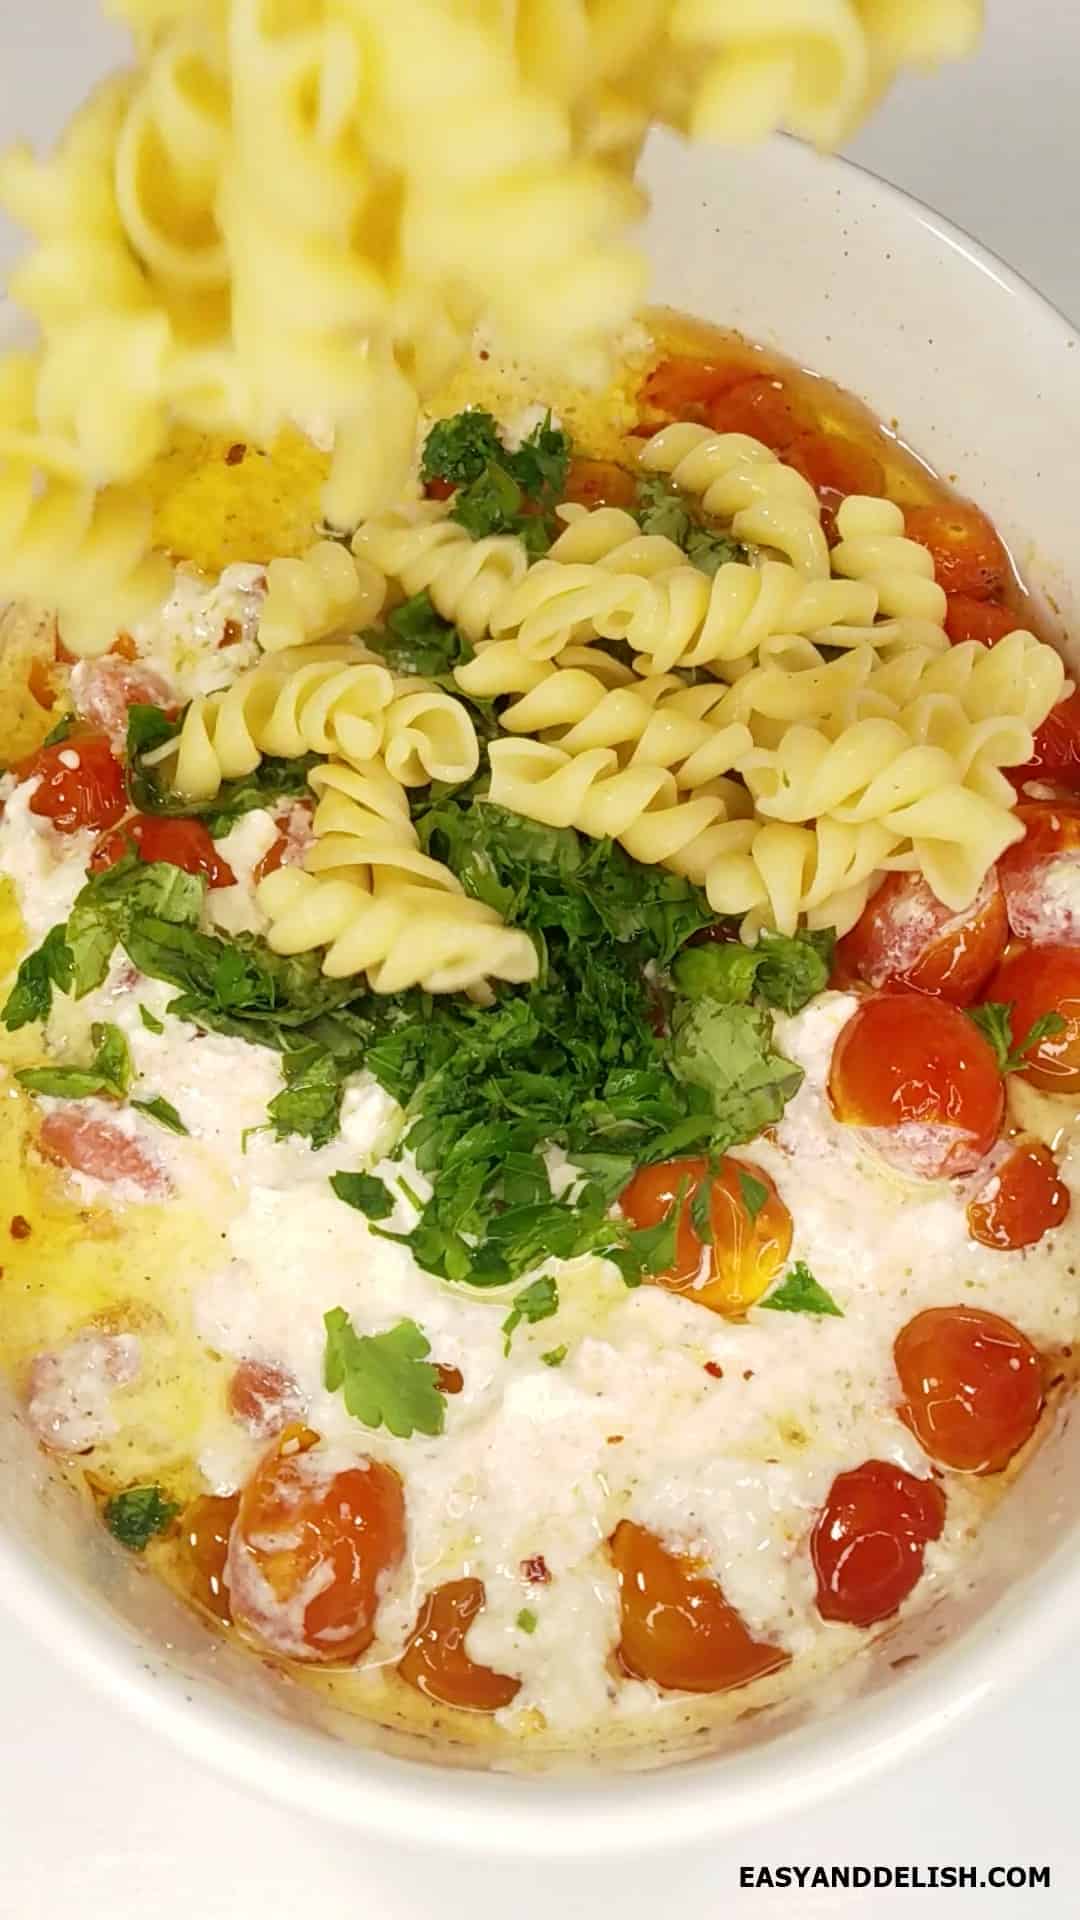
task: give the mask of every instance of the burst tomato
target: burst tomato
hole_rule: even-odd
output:
[[[865,1628],[893,1614],[913,1589],[922,1575],[926,1545],[941,1536],[947,1503],[935,1481],[918,1478],[886,1461],[871,1460],[836,1477],[811,1535],[811,1557],[818,1584],[817,1607],[823,1619]]]
[[[800,434],[785,451],[785,462],[800,471],[814,488],[822,508],[822,516],[827,534],[833,535],[836,512],[845,497],[851,494],[879,496],[884,494],[886,482],[883,464],[870,449],[840,433],[812,431]]]
[[[711,404],[735,385],[752,377],[757,371],[756,363],[750,355],[717,361],[686,355],[675,355],[662,360],[645,379],[639,393],[639,401],[645,416],[670,421],[683,420],[704,424]]]
[[[169,1182],[162,1169],[138,1140],[127,1133],[118,1124],[82,1110],[77,1103],[65,1103],[42,1119],[38,1138],[41,1153],[54,1163],[108,1183],[129,1181],[149,1196],[164,1196],[169,1190]]]
[[[1034,754],[1025,767],[1010,769],[1010,776],[1021,788],[1028,780],[1043,780],[1073,793],[1080,792],[1080,686],[1054,707],[1034,736]]]
[[[1016,616],[1007,608],[992,602],[978,599],[969,594],[954,592],[948,594],[945,628],[949,638],[954,644],[973,641],[985,646],[991,646],[1016,629],[1019,623]]]
[[[627,509],[633,506],[636,495],[636,485],[634,477],[627,469],[611,461],[575,457],[570,463],[563,495],[564,501],[582,505],[591,510],[603,506]]]
[[[235,875],[229,864],[218,854],[214,841],[205,826],[196,819],[172,818],[136,814],[109,833],[94,848],[89,865],[91,874],[100,873],[115,864],[133,849],[144,863],[163,862],[174,865],[190,874],[205,876],[211,889],[236,885]]]
[[[958,915],[940,903],[920,874],[888,874],[854,927],[836,946],[833,983],[843,986],[858,980],[877,989],[893,981],[964,1007],[974,1001],[1001,958],[1009,932],[1004,897],[993,873],[988,875],[973,904]]]
[[[998,869],[1011,929],[1020,938],[1039,944],[1080,945],[1080,807],[1044,802],[1031,802],[1019,805],[1015,813],[1026,829],[1023,839],[1008,848],[999,860]]]
[[[304,1398],[293,1376],[278,1366],[246,1358],[239,1363],[230,1379],[227,1394],[229,1412],[235,1420],[257,1439],[268,1439],[281,1432],[289,1423],[302,1419],[307,1407]]]
[[[1043,1405],[1043,1372],[1039,1353],[1025,1335],[1008,1321],[978,1308],[958,1306],[923,1311],[904,1327],[894,1343],[894,1359],[903,1397],[898,1411],[929,1457],[944,1467],[980,1474],[1000,1471],[1034,1431]]]
[[[1010,1021],[1013,1047],[1023,1050],[1025,1063],[1021,1078],[1049,1092],[1072,1095],[1080,1091],[1080,949],[1070,946],[1043,946],[1016,950],[1007,956],[987,987],[986,999],[1011,1005]],[[1034,1024],[1047,1014],[1057,1014],[1065,1025],[1030,1046],[1023,1046]]]
[[[105,733],[116,746],[123,746],[126,735],[128,710],[132,705],[154,705],[172,713],[176,706],[176,696],[169,684],[151,668],[107,657],[99,660],[82,662],[72,675],[72,692],[76,711],[82,720]]]
[[[998,1134],[1004,1107],[1004,1085],[991,1047],[968,1018],[946,1002],[919,993],[886,991],[864,1000],[841,1031],[832,1056],[828,1091],[839,1120],[868,1130],[876,1149],[892,1164],[917,1177],[933,1178],[973,1171]]]
[[[713,1172],[701,1157],[673,1160],[639,1170],[623,1193],[619,1205],[638,1228],[654,1227],[670,1217],[683,1191],[672,1265],[653,1278],[654,1283],[685,1295],[690,1300],[731,1317],[739,1317],[765,1292],[788,1256],[792,1237],[792,1218],[768,1174],[751,1162],[725,1156]],[[707,1216],[713,1243],[708,1245],[698,1229],[706,1223],[699,1218],[705,1201],[700,1189],[708,1181]]]
[[[719,1583],[704,1573],[696,1560],[670,1552],[654,1534],[633,1522],[622,1521],[612,1537],[610,1548],[618,1579],[620,1610],[619,1660],[629,1673],[664,1688],[704,1693],[720,1692],[743,1686],[786,1665],[791,1656],[779,1646],[755,1640],[738,1612],[727,1600]]]
[[[277,837],[253,869],[253,881],[257,885],[269,874],[276,871],[283,865],[298,864],[312,841],[312,807],[302,802],[298,802],[276,817]]]
[[[253,1637],[277,1653],[308,1662],[352,1663],[372,1643],[380,1592],[401,1561],[405,1542],[405,1512],[401,1480],[391,1468],[373,1461],[335,1473],[327,1471],[317,1450],[288,1452],[289,1435],[263,1458],[244,1490],[228,1548],[227,1577],[234,1620]]]
[[[106,736],[87,732],[42,749],[19,766],[20,779],[38,778],[40,783],[29,802],[31,812],[50,821],[61,833],[71,833],[83,828],[101,830],[114,824],[125,812],[126,798],[123,768],[113,754]]]
[[[445,1704],[474,1712],[494,1712],[509,1704],[520,1690],[520,1681],[472,1661],[464,1646],[469,1627],[484,1605],[484,1584],[476,1578],[464,1578],[441,1585],[426,1597],[398,1669],[403,1679],[420,1692]]]
[[[1070,1193],[1060,1179],[1052,1149],[1038,1140],[1028,1139],[1018,1142],[966,1210],[970,1236],[985,1246],[1013,1251],[1036,1243],[1049,1231],[1063,1223],[1071,1207]]]
[[[195,1602],[225,1624],[230,1624],[233,1617],[225,1574],[231,1533],[240,1505],[240,1493],[224,1496],[202,1496],[191,1502],[184,1512],[179,1523],[180,1563],[187,1590]]]
[[[1000,600],[1009,576],[1008,554],[991,522],[976,506],[960,500],[950,501],[911,507],[904,510],[907,536],[927,548],[934,559],[936,579],[947,593],[961,594],[978,601]]]

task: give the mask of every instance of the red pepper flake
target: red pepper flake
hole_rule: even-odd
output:
[[[10,1233],[12,1238],[18,1241],[26,1240],[31,1234],[32,1229],[28,1220],[21,1213],[12,1217],[10,1224]]]
[[[543,1555],[537,1554],[522,1561],[521,1566],[522,1577],[531,1584],[550,1584],[551,1575]]]
[[[229,466],[235,466],[243,462],[247,451],[246,445],[242,443],[234,443],[225,454],[225,464]]]
[[[753,1378],[754,1374],[752,1369],[748,1369],[743,1372],[743,1379],[747,1381]]]
[[[624,1436],[620,1434],[607,1436],[606,1444],[611,1445],[620,1444],[623,1442]]]
[[[242,628],[239,622],[232,618],[227,618],[223,625],[221,638],[218,644],[221,648],[237,643],[242,637]]]
[[[435,1363],[436,1385],[440,1392],[449,1395],[454,1395],[460,1393],[463,1387],[463,1376],[460,1370],[455,1366],[439,1363]]]
[[[709,1361],[703,1364],[705,1372],[715,1379],[723,1379],[723,1369],[719,1364],[713,1361]]]

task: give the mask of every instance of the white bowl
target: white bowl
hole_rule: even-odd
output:
[[[1051,1437],[987,1526],[965,1586],[845,1670],[825,1691],[727,1729],[709,1753],[662,1771],[645,1770],[646,1754],[619,1773],[562,1766],[540,1775],[475,1770],[466,1752],[439,1753],[327,1710],[310,1691],[285,1683],[256,1658],[219,1642],[111,1542],[63,1488],[13,1417],[0,1420],[0,1596],[58,1653],[195,1756],[295,1807],[394,1839],[561,1857],[720,1835],[791,1812],[910,1753],[1020,1674],[1080,1617],[1080,1425],[1063,1410]],[[1080,612],[1080,578],[1073,555],[1078,508],[1074,449],[1080,442],[1080,353],[1066,323],[1015,276],[942,221],[853,167],[781,141],[748,156],[694,154],[665,138],[651,148],[648,171],[656,202],[647,237],[656,270],[655,296],[773,344],[860,394],[930,461],[994,514],[1025,571],[1067,618]]]

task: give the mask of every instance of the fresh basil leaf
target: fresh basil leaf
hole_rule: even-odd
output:
[[[1018,1046],[1013,1046],[1012,1017],[1015,1003],[988,1002],[966,1009],[967,1014],[991,1046],[1000,1072],[1005,1075],[1023,1071],[1029,1063],[1029,1055],[1045,1039],[1063,1031],[1067,1023],[1061,1014],[1051,1009],[1034,1022]]]
[[[46,735],[42,743],[42,747],[48,747],[62,743],[69,738],[76,724],[76,715],[71,711],[61,716]]]
[[[830,1295],[817,1281],[802,1260],[796,1262],[778,1286],[756,1304],[762,1308],[776,1311],[805,1313],[821,1316],[844,1317],[842,1311]]]
[[[140,1019],[145,1029],[156,1035],[161,1035],[165,1032],[164,1023],[143,1003],[139,1003],[139,1010]]]
[[[755,1223],[768,1198],[768,1188],[740,1164],[737,1168],[737,1176],[741,1197],[751,1225]]]
[[[346,1204],[365,1215],[369,1220],[378,1221],[389,1217],[394,1211],[394,1198],[381,1179],[360,1172],[340,1171],[330,1176],[330,1185],[337,1197]]]
[[[430,1343],[415,1322],[406,1318],[387,1332],[371,1336],[357,1334],[343,1308],[337,1308],[324,1315],[327,1340],[323,1375],[328,1392],[341,1391],[348,1412],[371,1429],[385,1426],[396,1437],[406,1439],[418,1432],[433,1437],[445,1431],[445,1395],[439,1391],[437,1369],[427,1361]]]
[[[174,1134],[185,1136],[189,1135],[189,1130],[182,1120],[176,1108],[162,1096],[156,1096],[147,1100],[133,1099],[130,1104],[134,1109],[143,1113]]]
[[[681,1004],[673,1018],[672,1068],[677,1076],[706,1095],[714,1120],[714,1150],[747,1142],[777,1121],[802,1082],[804,1070],[774,1050],[771,1017],[763,1010],[705,1000]]]
[[[294,1135],[305,1137],[316,1150],[328,1144],[338,1133],[345,1078],[339,1061],[327,1050],[314,1044],[284,1055],[283,1064],[286,1086],[268,1105],[268,1116],[278,1139]]]
[[[65,926],[61,925],[50,930],[41,946],[25,957],[18,969],[15,982],[3,1008],[2,1020],[6,1030],[15,1031],[28,1024],[46,1020],[51,1010],[53,989],[66,993],[72,989],[74,970],[73,955],[67,942]]]
[[[133,1069],[128,1043],[121,1030],[110,1023],[93,1023],[91,1037],[95,1052],[90,1068],[59,1065],[19,1070],[15,1077],[23,1086],[36,1093],[67,1099],[77,1099],[97,1096],[123,1099],[130,1085]]]

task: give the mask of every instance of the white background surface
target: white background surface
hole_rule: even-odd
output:
[[[929,1755],[843,1801],[721,1849],[634,1859],[590,1873],[551,1862],[522,1868],[428,1855],[421,1832],[409,1856],[279,1811],[205,1773],[92,1695],[0,1613],[0,1918],[13,1920],[267,1920],[267,1916],[359,1915],[365,1920],[481,1920],[510,1911],[516,1920],[593,1915],[610,1906],[618,1920],[648,1920],[672,1910],[823,1920],[913,1913],[1054,1917],[1080,1914],[1080,1855],[1076,1803],[1076,1728],[1080,1718],[1080,1661],[1042,1670],[1024,1689],[966,1724]],[[852,150],[855,157],[958,221],[1080,321],[1080,10],[1068,0],[991,0],[993,18],[982,53],[968,69],[905,85]],[[117,43],[94,21],[94,0],[0,0],[0,141],[17,129],[52,130]],[[1051,1892],[795,1893],[739,1892],[739,1866],[782,1863],[1049,1864]],[[0,226],[0,261],[9,237]]]

